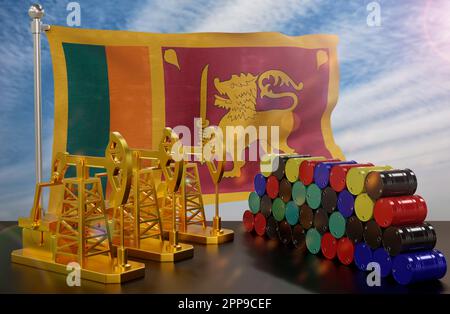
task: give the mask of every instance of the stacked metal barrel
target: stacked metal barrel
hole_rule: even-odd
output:
[[[305,246],[311,254],[321,254],[328,259],[335,259],[346,265],[354,264],[363,271],[369,270],[368,266],[379,265],[381,277],[392,275],[399,284],[408,284],[414,282],[442,278],[446,272],[446,261],[444,255],[434,248],[436,243],[436,234],[434,228],[424,221],[428,212],[424,198],[415,194],[417,187],[417,178],[411,169],[394,169],[389,166],[377,166],[371,163],[361,163],[301,155],[278,155],[261,164],[261,172],[254,177],[255,191],[251,192],[248,200],[250,210],[244,211],[243,222],[246,230],[271,239],[279,239],[284,245],[297,248]]]

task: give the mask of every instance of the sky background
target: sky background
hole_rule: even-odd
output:
[[[81,27],[86,28],[132,30],[152,32],[190,32],[209,31],[232,32],[276,31],[291,35],[326,33],[339,35],[340,94],[337,106],[332,115],[332,125],[336,141],[348,159],[391,165],[397,168],[412,168],[416,173],[419,184],[417,193],[425,197],[429,209],[428,220],[450,220],[450,17],[450,1],[446,0],[379,0],[381,11],[381,25],[373,28],[367,24],[369,0],[338,1],[264,0],[216,1],[204,0],[188,1],[162,0],[116,1],[78,0],[81,7]],[[15,220],[20,216],[28,215],[32,202],[35,183],[32,43],[27,12],[31,1],[0,0],[0,125],[0,220]],[[44,37],[42,54],[43,126],[44,178],[48,180],[51,155],[53,120],[53,79],[48,43]],[[44,23],[66,25],[68,1],[40,1],[46,12]],[[239,220],[247,202],[222,205],[222,217],[226,220]]]

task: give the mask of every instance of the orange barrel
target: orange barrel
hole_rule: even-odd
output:
[[[367,193],[361,193],[356,197],[355,202],[355,211],[356,215],[361,221],[366,222],[373,218],[374,205],[374,201],[369,197]]]
[[[266,192],[268,196],[272,199],[274,199],[278,197],[279,189],[279,182],[277,178],[274,176],[272,175],[268,177],[266,184]]]
[[[324,209],[320,208],[315,212],[314,217],[314,221],[313,221],[315,229],[320,233],[323,234],[328,231],[328,214]]]
[[[354,254],[354,245],[352,241],[346,237],[344,237],[338,240],[337,251],[337,255],[340,262],[345,265],[349,265],[353,262]]]
[[[336,192],[340,192],[346,188],[346,178],[348,170],[352,168],[358,167],[362,167],[375,166],[371,163],[367,163],[363,164],[352,164],[336,165],[331,168],[330,175],[330,185]]]
[[[369,220],[366,224],[364,228],[363,236],[365,241],[372,249],[376,249],[381,246],[382,242],[383,234],[382,230],[378,224],[373,220]]]
[[[333,236],[331,233],[327,232],[322,236],[321,243],[321,247],[322,253],[326,258],[330,260],[334,259],[337,253],[337,249],[338,241]]]
[[[311,228],[313,224],[314,215],[313,211],[307,204],[303,204],[300,208],[300,218],[299,218],[301,226],[306,230]]]
[[[338,159],[326,159],[324,160],[309,160],[305,162],[301,163],[300,167],[299,168],[299,178],[301,182],[305,185],[309,185],[313,183],[314,177],[314,170],[317,164],[321,163],[322,162],[332,162],[341,161]]]
[[[387,197],[376,200],[374,208],[374,217],[377,223],[382,227],[406,225],[422,223],[425,219],[427,215],[427,206],[425,201],[420,195],[413,195],[409,196]]]
[[[322,201],[321,199],[322,208],[326,210],[328,213],[332,213],[336,208],[337,206],[337,193],[330,187],[326,187],[322,192]]]
[[[365,180],[367,175],[371,172],[376,171],[381,171],[390,170],[393,168],[390,166],[375,166],[371,167],[360,167],[352,168],[347,172],[346,179],[346,185],[348,190],[354,195],[358,195],[365,192]]]
[[[355,243],[363,242],[363,238],[364,228],[363,224],[356,216],[352,216],[347,219],[346,226],[346,233],[347,237]]]
[[[245,210],[243,216],[243,224],[246,231],[249,232],[253,231],[254,227],[254,217],[253,213],[249,210]]]
[[[279,190],[278,194],[281,199],[286,203],[290,201],[291,200],[292,188],[291,184],[286,178],[282,178],[279,184]]]
[[[298,181],[299,172],[299,168],[302,163],[308,160],[324,160],[327,158],[319,156],[321,157],[315,157],[295,158],[291,158],[286,161],[285,171],[285,175],[288,180],[292,183],[294,183]]]
[[[411,169],[397,170],[391,170],[371,173],[366,177],[365,186],[366,190],[370,197],[376,200],[382,197],[400,196],[407,195],[413,195],[417,188],[417,179],[415,174]]]

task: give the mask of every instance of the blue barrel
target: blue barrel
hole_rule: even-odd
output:
[[[415,282],[440,279],[446,275],[447,266],[445,256],[440,251],[433,249],[435,250],[427,251],[413,252],[401,254],[393,258],[392,272],[394,278],[399,284],[406,285]]]
[[[371,248],[365,243],[357,243],[355,244],[354,255],[354,261],[357,268],[363,271],[367,271],[367,265],[371,262],[373,261],[373,256]]]
[[[337,203],[337,208],[340,213],[346,218],[350,217],[353,213],[354,212],[355,196],[351,194],[348,190],[345,189],[339,193]]]
[[[382,278],[386,277],[391,273],[392,267],[392,259],[388,252],[383,248],[377,248],[373,253],[373,262],[379,263],[380,267],[380,272]]]
[[[329,179],[331,168],[336,165],[352,164],[356,164],[356,161],[337,161],[333,162],[324,162],[320,163],[315,167],[314,172],[314,181],[319,188],[323,189],[328,186],[329,182]]]
[[[263,196],[265,194],[266,186],[266,178],[261,174],[259,173],[255,175],[254,180],[254,187],[255,191],[259,196]]]

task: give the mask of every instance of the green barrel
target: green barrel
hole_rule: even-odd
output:
[[[332,235],[337,239],[338,239],[344,236],[346,229],[346,221],[344,217],[341,213],[336,211],[331,214],[329,218],[329,229]]]
[[[313,209],[318,209],[321,204],[322,191],[321,190],[316,184],[310,184],[306,189],[306,201],[309,207]]]
[[[299,220],[299,208],[294,201],[291,201],[286,204],[286,210],[285,214],[287,222],[292,226],[297,224]]]
[[[320,251],[321,245],[321,234],[314,228],[312,228],[307,231],[306,236],[306,244],[308,251],[312,253],[312,254],[316,254]]]
[[[249,194],[248,203],[249,207],[252,213],[255,214],[259,212],[260,208],[260,198],[256,192],[252,192]]]
[[[302,182],[298,181],[293,185],[292,190],[292,198],[295,203],[299,206],[303,205],[305,203],[306,199],[306,188]]]
[[[272,206],[272,212],[275,219],[280,222],[281,221],[285,218],[285,203],[280,199],[282,198],[277,198],[273,201]]]

